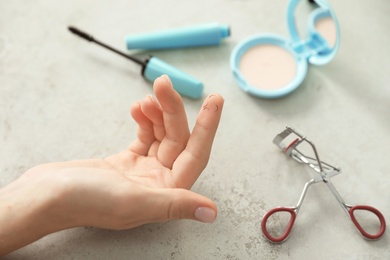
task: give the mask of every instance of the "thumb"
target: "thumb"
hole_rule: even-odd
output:
[[[188,219],[196,220],[201,222],[210,223],[214,221],[217,215],[217,208],[215,204],[209,199],[203,196],[188,190],[184,189],[161,189],[160,192],[160,197],[163,201],[163,203],[159,203],[160,212],[164,215],[165,220]]]

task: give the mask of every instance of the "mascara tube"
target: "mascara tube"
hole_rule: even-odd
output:
[[[166,73],[171,79],[174,88],[182,95],[195,99],[197,99],[201,97],[203,89],[203,84],[198,80],[161,60],[155,57],[149,56],[146,60],[142,60],[136,57],[122,52],[96,39],[91,35],[76,28],[72,26],[67,27],[71,32],[85,40],[95,43],[105,48],[142,66],[142,74],[148,81],[153,82],[158,77]]]
[[[223,39],[230,36],[230,26],[216,23],[207,24],[166,30],[157,32],[147,33],[129,36],[125,38],[127,49],[138,49],[149,50],[184,48],[202,46],[219,45]]]

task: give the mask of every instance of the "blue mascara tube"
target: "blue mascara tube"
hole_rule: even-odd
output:
[[[230,36],[230,27],[227,25],[215,23],[207,24],[165,30],[157,32],[147,33],[129,36],[125,38],[127,49],[141,49],[148,50],[183,48],[202,46],[219,45],[223,39]]]
[[[151,56],[145,60],[145,64],[142,70],[142,74],[148,81],[153,82],[157,78],[166,73],[169,76],[175,90],[182,95],[193,99],[197,99],[202,96],[203,88],[203,83],[195,78],[180,70],[155,57]]]
[[[187,74],[159,59],[155,57],[149,56],[146,60],[142,60],[138,58],[115,49],[108,45],[96,39],[92,36],[72,26],[68,27],[71,32],[80,37],[90,42],[93,42],[134,62],[142,66],[142,76],[149,81],[152,82],[157,78],[166,73],[169,76],[176,91],[182,95],[190,98],[197,99],[201,97],[203,90],[203,86],[202,82]]]

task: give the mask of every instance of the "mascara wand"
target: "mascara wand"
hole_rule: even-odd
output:
[[[195,99],[197,99],[201,97],[203,90],[203,85],[200,81],[157,58],[152,56],[150,56],[144,60],[142,60],[136,57],[129,55],[111,47],[106,44],[101,42],[90,35],[72,26],[67,27],[71,32],[80,37],[90,42],[95,43],[132,61],[142,66],[142,70],[141,73],[144,78],[151,82],[154,82],[154,80],[164,74],[166,74],[169,76],[176,91],[182,95]]]

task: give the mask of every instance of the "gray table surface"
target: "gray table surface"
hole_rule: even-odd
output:
[[[252,34],[271,32],[288,37],[285,13],[287,1],[237,0],[91,1],[1,0],[0,8],[0,187],[7,185],[29,168],[40,163],[106,156],[125,148],[135,136],[136,126],[129,115],[129,105],[152,92],[151,84],[140,77],[139,67],[107,51],[78,39],[67,31],[67,25],[79,26],[112,45],[125,51],[124,36],[131,34],[212,22],[228,23],[233,34],[219,46],[161,51],[133,52],[140,57],[152,54],[202,80],[205,86],[204,96],[217,91],[225,98],[225,107],[208,166],[192,189],[213,199],[218,204],[219,214],[214,224],[204,224],[188,220],[174,221],[163,224],[152,224],[125,231],[113,231],[90,228],[77,228],[52,234],[10,255],[5,259],[310,259],[390,259],[389,234],[374,243],[361,238],[324,184],[313,186],[308,194],[289,240],[282,244],[270,244],[261,233],[260,222],[266,211],[278,205],[295,205],[303,185],[313,174],[282,155],[272,143],[273,137],[287,125],[291,125],[314,141],[323,159],[342,168],[342,174],[332,180],[346,202],[376,206],[390,222],[389,160],[390,148],[390,2],[386,0],[359,1],[347,0],[341,1],[329,0],[339,19],[342,36],[338,55],[327,65],[310,67],[303,83],[293,94],[279,100],[265,100],[249,96],[236,85],[230,69],[229,58],[234,46]],[[194,124],[202,100],[192,100],[184,98],[190,125]]]

